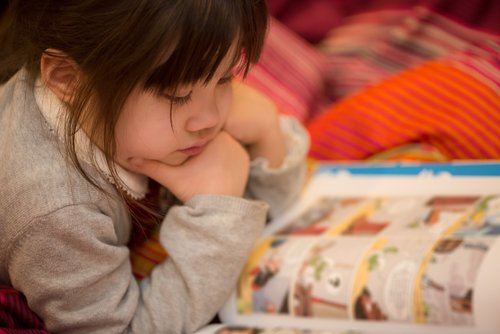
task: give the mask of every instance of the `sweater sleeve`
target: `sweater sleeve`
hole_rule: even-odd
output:
[[[236,281],[252,245],[262,231],[267,210],[266,203],[231,197],[208,195],[197,195],[182,206],[173,207],[164,219],[160,234],[160,242],[168,251],[170,257],[154,268],[151,276],[138,284],[131,272],[128,248],[117,241],[117,235],[113,221],[96,207],[85,205],[67,206],[35,221],[18,237],[10,255],[8,264],[12,285],[26,295],[29,305],[44,321],[51,332],[68,333],[191,333],[210,320],[226,300]]]
[[[285,158],[281,166],[275,169],[268,167],[268,161],[262,158],[259,158],[252,161],[249,181],[247,188],[247,192],[249,197],[258,199],[266,202],[270,205],[269,214],[272,219],[286,211],[293,202],[299,195],[303,185],[306,168],[306,155],[308,151],[310,140],[307,132],[301,124],[291,116],[280,115],[281,129],[285,139],[287,149]]]

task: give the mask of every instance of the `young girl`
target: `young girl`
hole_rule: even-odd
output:
[[[0,283],[10,285],[25,295],[30,308],[41,317],[50,332],[93,333],[170,333],[193,332],[212,318],[231,292],[251,247],[261,231],[268,213],[272,216],[284,209],[299,192],[308,142],[304,130],[291,119],[279,117],[273,105],[256,92],[231,80],[237,70],[245,72],[259,57],[267,25],[267,15],[264,0],[217,1],[213,0],[18,0],[10,3],[2,18],[0,76],[5,81],[0,88]],[[150,178],[167,189],[182,203],[171,207],[162,219],[159,240],[170,256],[155,267],[150,276],[138,282],[133,277],[127,244],[131,236],[132,222],[128,204],[146,197]]]

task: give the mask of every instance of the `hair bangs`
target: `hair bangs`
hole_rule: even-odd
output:
[[[170,89],[174,90],[181,85],[210,81],[229,52],[233,52],[231,66],[237,71],[242,71],[246,74],[251,64],[256,62],[260,55],[267,28],[268,19],[264,1],[240,0],[244,5],[238,2],[214,0],[196,1],[185,0],[174,24],[179,28],[176,37],[179,41],[172,53],[151,72],[145,83],[145,88],[160,92]]]

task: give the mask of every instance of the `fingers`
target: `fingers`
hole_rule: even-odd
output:
[[[136,171],[145,175],[155,180],[171,191],[180,200],[185,201],[197,194],[214,194],[235,196],[242,197],[248,177],[250,160],[247,152],[238,142],[225,132],[220,132],[207,146],[200,154],[192,157],[179,166],[171,166],[159,161],[133,158],[128,161]]]
[[[135,171],[145,175],[151,178],[156,180],[160,178],[166,168],[169,166],[167,165],[155,160],[144,159],[140,158],[132,158],[128,160],[130,164],[133,167]]]

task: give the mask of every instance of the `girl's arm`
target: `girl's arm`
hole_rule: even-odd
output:
[[[185,205],[172,208],[164,220],[160,235],[160,242],[169,253],[169,258],[154,268],[151,276],[138,284],[131,272],[128,249],[125,244],[123,229],[126,212],[105,205],[106,200],[87,204],[65,206],[47,215],[35,219],[13,242],[7,264],[12,285],[26,295],[29,305],[45,322],[49,331],[63,333],[191,333],[209,321],[224,303],[235,284],[252,244],[261,232],[268,206],[263,203],[230,196],[198,195],[190,199]]]
[[[251,163],[249,182],[247,188],[247,192],[250,197],[265,201],[270,205],[269,214],[272,219],[285,212],[300,194],[303,187],[306,169],[306,157],[309,146],[309,137],[305,129],[297,120],[292,117],[282,115],[280,118],[280,133],[283,134],[286,151],[282,164],[277,168],[271,168],[266,158],[256,158]]]
[[[270,204],[270,216],[274,217],[283,212],[300,193],[305,174],[306,156],[309,146],[309,137],[303,126],[294,118],[279,114],[275,105],[268,97],[241,82],[235,81],[233,85],[233,108],[226,122],[224,129],[237,140],[247,147],[252,162],[250,172],[249,182],[247,188],[247,195],[266,201]]]
[[[233,92],[233,99],[231,111],[224,125],[224,129],[237,140],[247,147],[251,159],[262,158],[266,160],[269,167],[273,168],[277,168],[281,166],[286,154],[286,139],[280,129],[279,115],[276,107],[273,101],[266,96],[255,89],[241,82],[234,80],[232,84]]]

